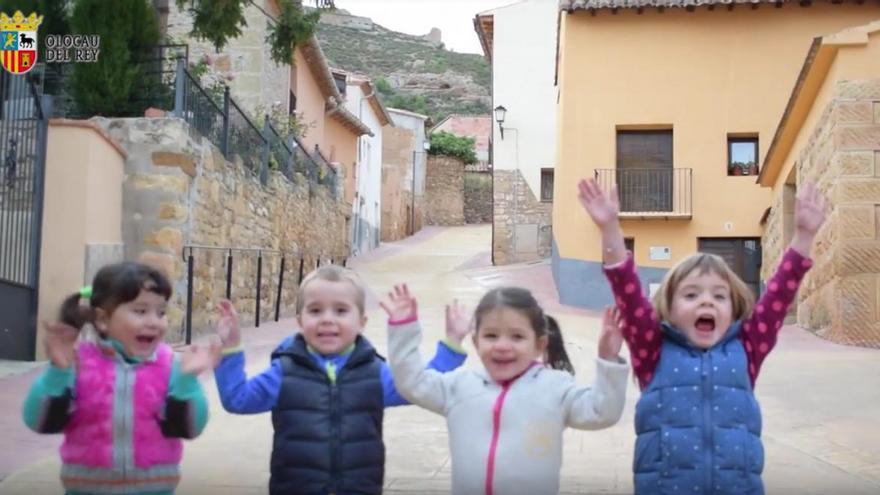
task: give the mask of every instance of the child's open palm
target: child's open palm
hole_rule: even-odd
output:
[[[182,351],[180,359],[181,371],[186,374],[197,375],[203,372],[214,368],[219,363],[221,356],[221,344],[215,336],[207,342],[189,345]]]
[[[387,313],[390,321],[403,321],[416,319],[417,315],[417,301],[409,292],[407,284],[395,285],[394,291],[388,293],[388,299],[385,301],[380,301],[380,305]]]
[[[240,346],[241,341],[241,332],[237,313],[231,301],[224,299],[219,302],[220,317],[217,324],[217,333],[224,348],[232,348]]]
[[[801,192],[796,199],[795,210],[795,229],[812,237],[816,234],[821,226],[825,221],[827,205],[826,201],[817,187],[811,183],[805,183],[802,188]]]
[[[607,306],[603,312],[602,327],[601,332],[599,337],[598,348],[599,357],[607,361],[617,361],[623,342],[623,336],[621,328],[621,317],[617,307]]]
[[[463,305],[459,304],[458,300],[454,299],[452,305],[446,305],[446,337],[459,345],[471,330],[471,321],[470,314]]]
[[[579,191],[578,198],[584,209],[590,216],[595,223],[601,228],[611,224],[617,221],[619,216],[619,203],[616,186],[613,187],[608,194],[602,191],[595,179],[592,178],[588,180],[583,179],[579,181],[578,186]]]
[[[59,323],[44,323],[46,334],[44,338],[44,344],[47,355],[54,366],[58,368],[66,369],[71,367],[75,360],[75,353],[76,343],[79,332],[77,329],[67,324],[58,322]]]

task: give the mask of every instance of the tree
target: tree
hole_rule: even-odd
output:
[[[294,65],[294,54],[296,47],[302,45],[312,37],[317,27],[321,11],[320,9],[307,12],[304,8],[301,0],[279,0],[281,12],[276,22],[270,25],[266,41],[269,46],[272,60],[279,65]]]
[[[115,0],[111,9],[105,0],[76,0],[71,18],[71,30],[78,34],[96,34],[100,36],[101,50],[97,63],[75,64],[71,81],[72,93],[79,113],[86,115],[121,116],[139,115],[145,108],[144,100],[137,101],[146,91],[144,84],[152,79],[137,62],[140,54],[147,48],[157,44],[160,36],[155,13],[148,0]]]
[[[226,0],[222,1],[210,0],[176,0],[176,4],[181,11],[188,11],[193,19],[193,26],[191,34],[194,38],[211,42],[219,53],[230,39],[234,39],[241,35],[241,28],[247,27],[244,10],[248,0]]]
[[[475,139],[467,137],[460,137],[444,131],[441,131],[430,135],[430,148],[428,153],[432,155],[444,155],[454,157],[460,159],[466,164],[473,164],[477,162],[475,151]]]

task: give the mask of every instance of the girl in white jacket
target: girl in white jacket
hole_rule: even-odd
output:
[[[547,368],[542,362],[559,363],[556,349],[547,354],[548,338],[547,318],[530,291],[520,288],[500,288],[489,291],[481,300],[474,314],[475,333],[472,339],[485,370],[461,368],[446,374],[426,369],[418,349],[421,337],[416,301],[405,285],[397,287],[381,305],[389,315],[389,360],[397,390],[410,402],[447,417],[452,461],[452,493],[460,495],[556,495],[559,489],[559,476],[562,459],[562,434],[566,427],[590,430],[606,428],[619,421],[624,405],[628,368],[619,355],[623,337],[607,310],[599,342],[596,379],[593,388],[578,386],[570,372]]]

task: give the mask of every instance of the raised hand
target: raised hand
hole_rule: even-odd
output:
[[[797,231],[812,235],[814,236],[825,221],[827,205],[825,200],[818,188],[813,183],[807,183],[802,187],[802,191],[796,199],[795,210],[795,227]]]
[[[583,179],[579,181],[578,186],[579,192],[578,197],[580,202],[584,209],[601,230],[616,225],[619,217],[619,203],[616,186],[613,186],[608,195],[602,190],[594,178],[587,180]]]
[[[388,299],[385,301],[380,301],[380,306],[385,310],[389,317],[389,321],[403,321],[417,318],[417,301],[409,292],[407,285],[395,285],[394,291],[388,293]]]
[[[457,344],[461,344],[463,340],[471,330],[471,316],[464,306],[460,304],[455,298],[452,305],[446,305],[446,337]]]
[[[827,211],[827,202],[817,187],[811,183],[805,183],[802,187],[800,193],[796,199],[794,216],[795,222],[795,231],[791,246],[803,255],[808,256],[815,236],[825,220]]]
[[[598,351],[599,357],[607,361],[617,361],[623,342],[623,336],[621,326],[621,317],[617,307],[606,306],[603,313],[602,326],[598,344]]]
[[[217,324],[217,334],[220,338],[221,343],[223,348],[231,348],[238,347],[241,343],[241,332],[237,313],[231,301],[224,299],[219,302],[220,317]]]
[[[220,361],[221,357],[221,344],[215,337],[204,343],[193,344],[183,349],[180,359],[181,371],[186,374],[197,375],[205,371],[215,368]]]
[[[75,361],[75,349],[79,330],[67,324],[58,322],[60,323],[44,323],[46,334],[44,338],[44,345],[46,353],[53,365],[58,368],[66,369],[71,367]]]

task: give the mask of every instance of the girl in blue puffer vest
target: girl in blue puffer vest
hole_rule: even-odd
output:
[[[764,459],[761,437],[761,413],[753,391],[762,362],[774,346],[788,308],[812,263],[808,255],[814,238],[825,219],[825,201],[814,186],[806,183],[795,205],[795,233],[764,293],[756,303],[748,286],[735,274],[720,256],[697,252],[679,261],[665,276],[651,303],[643,293],[631,254],[625,248],[619,220],[619,203],[615,189],[606,195],[593,179],[579,183],[579,201],[601,231],[605,273],[614,294],[624,338],[632,354],[632,365],[642,391],[636,410],[635,424],[637,436],[634,460],[634,481],[636,494],[764,494],[762,475]]]

